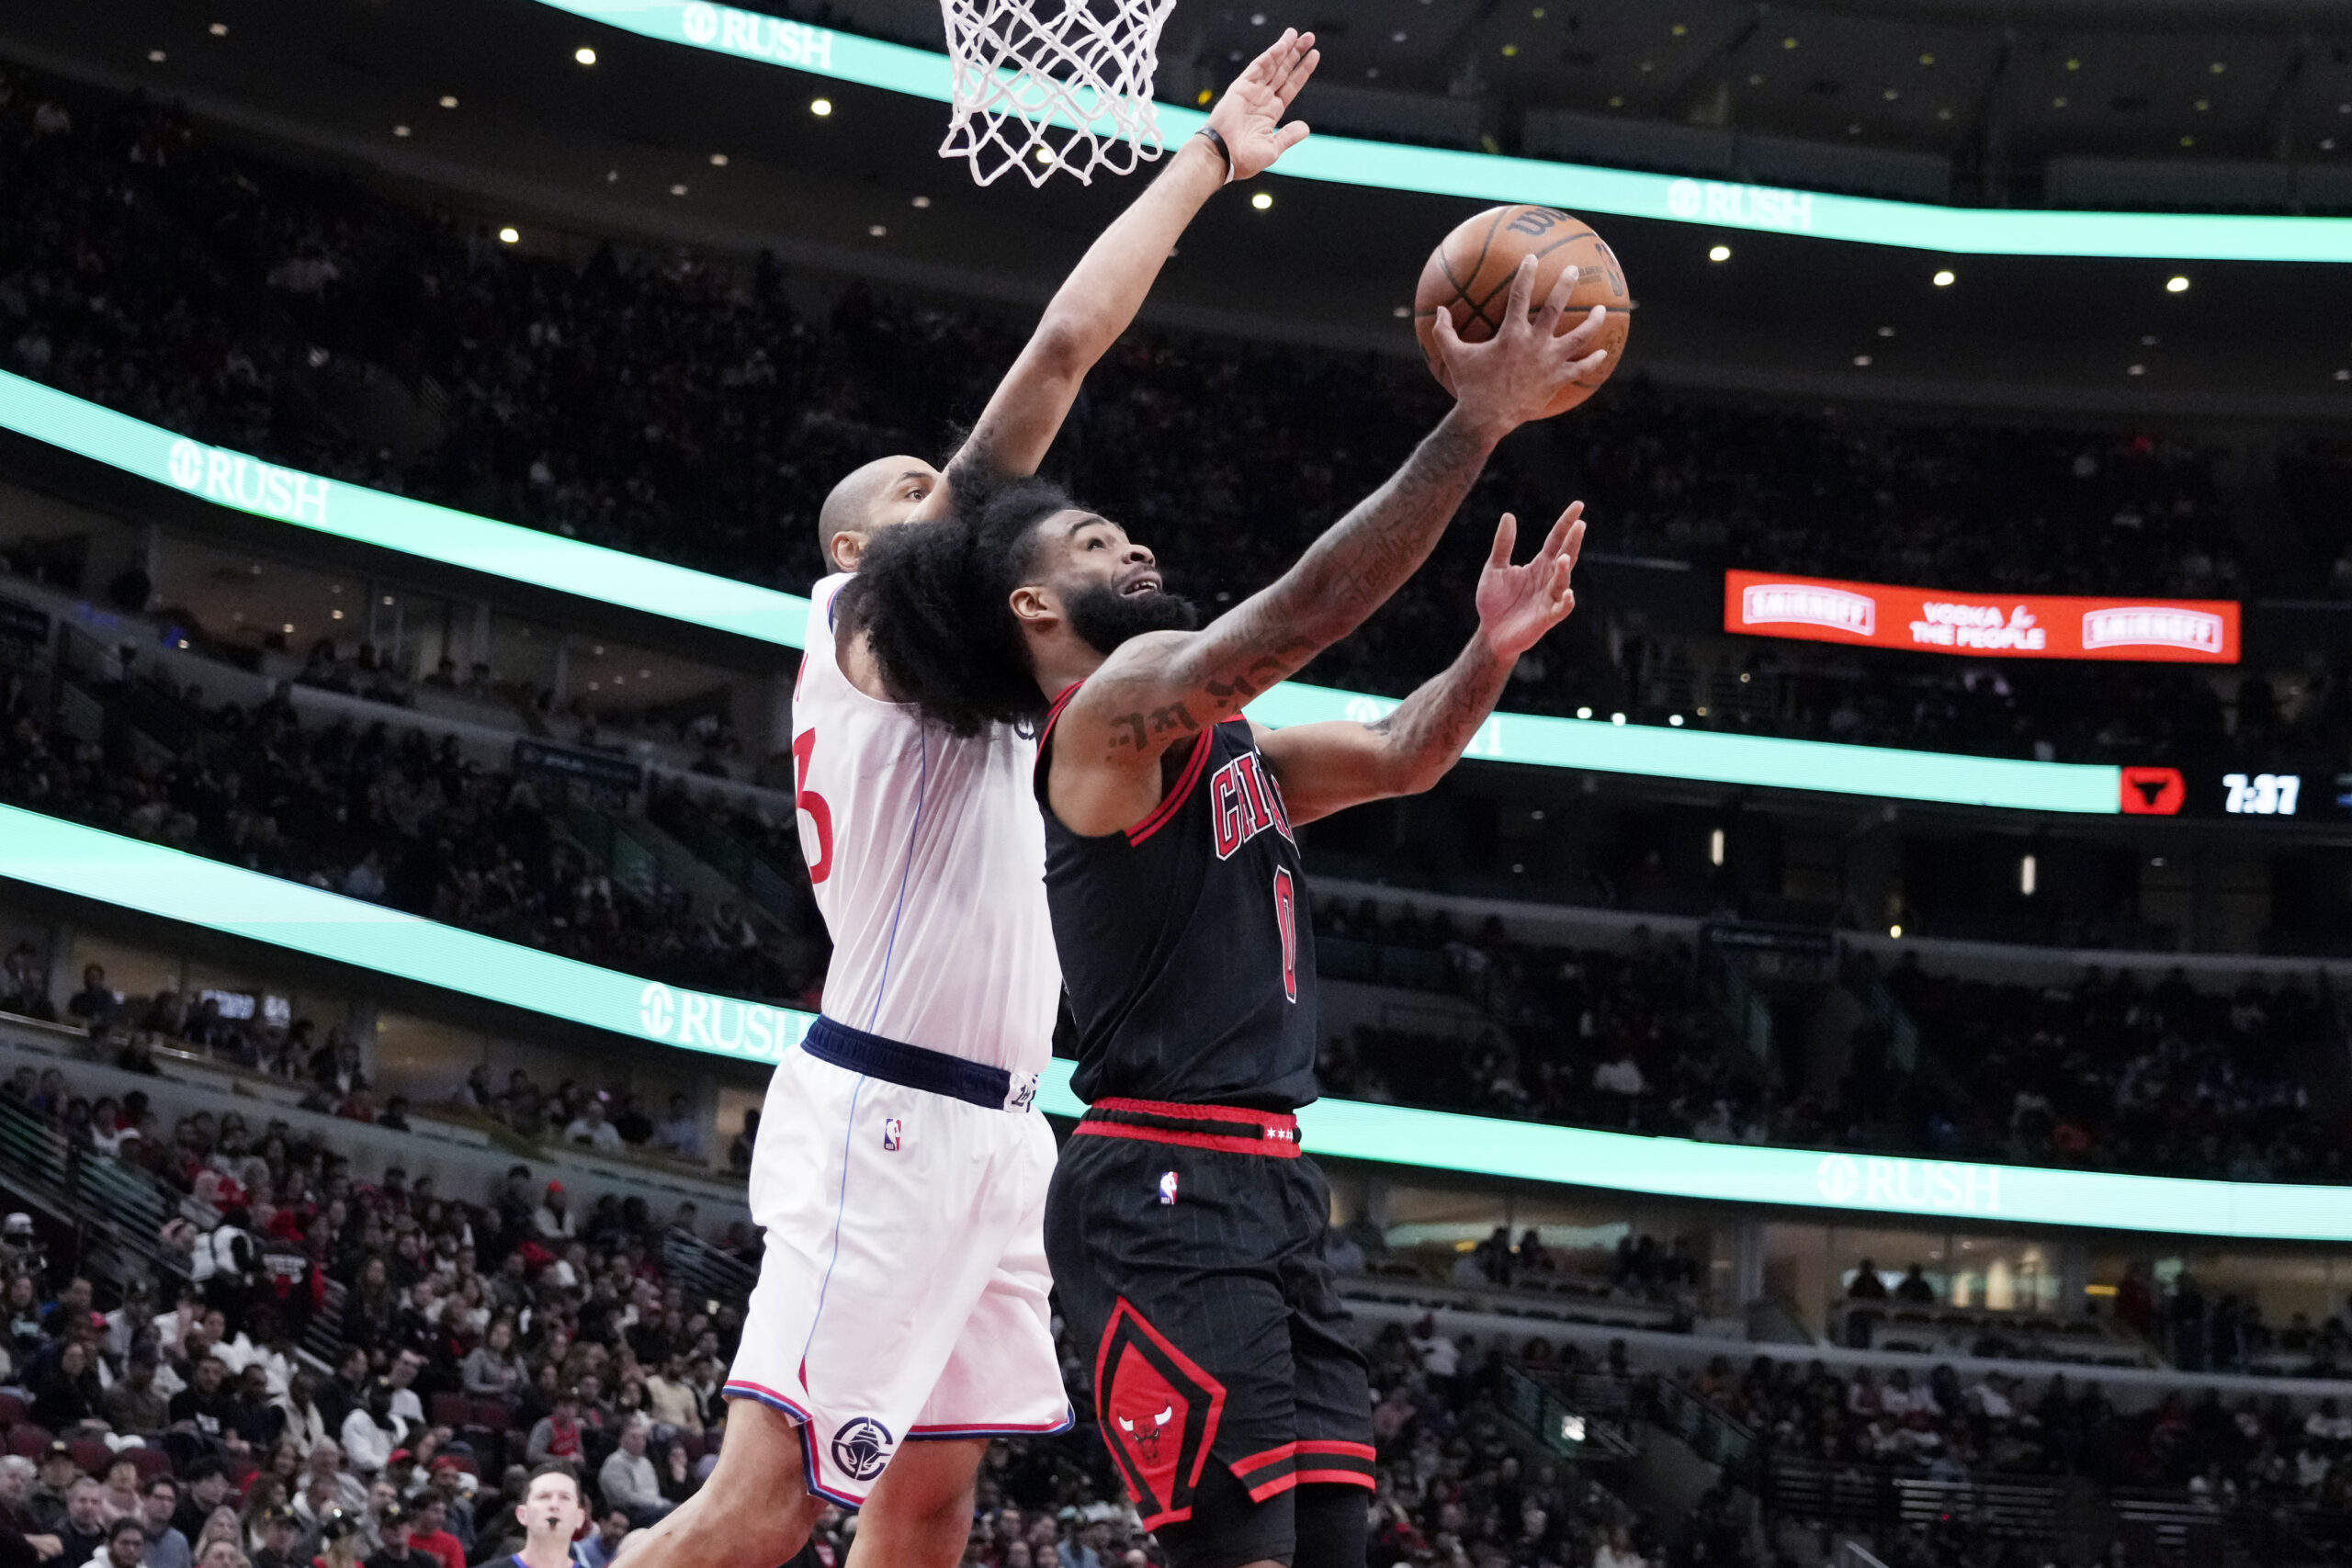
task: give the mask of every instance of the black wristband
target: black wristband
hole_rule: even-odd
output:
[[[1223,160],[1226,166],[1226,183],[1232,183],[1236,176],[1232,153],[1228,144],[1220,133],[1214,127],[1204,127],[1195,134],[1206,139]]]

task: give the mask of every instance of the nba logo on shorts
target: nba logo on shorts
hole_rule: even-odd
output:
[[[1173,1206],[1177,1201],[1178,1190],[1178,1173],[1172,1170],[1164,1173],[1159,1183],[1159,1202],[1165,1206]]]
[[[882,1130],[882,1144],[887,1152],[898,1152],[903,1145],[903,1124],[900,1119],[893,1117],[884,1119]]]

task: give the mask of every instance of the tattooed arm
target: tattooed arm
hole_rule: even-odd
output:
[[[1278,778],[1291,820],[1306,823],[1367,801],[1424,792],[1452,769],[1497,704],[1519,657],[1573,611],[1572,571],[1582,544],[1581,502],[1564,512],[1541,550],[1525,567],[1510,564],[1517,522],[1505,513],[1476,592],[1480,627],[1449,670],[1424,684],[1387,716],[1371,724],[1333,722],[1258,731],[1261,749]]]
[[[1596,368],[1604,351],[1591,349],[1604,317],[1597,308],[1573,332],[1557,332],[1576,270],[1566,268],[1542,309],[1530,310],[1534,264],[1531,258],[1514,277],[1501,331],[1483,344],[1464,344],[1443,311],[1437,316],[1437,335],[1458,402],[1391,479],[1320,537],[1284,576],[1198,632],[1149,634],[1124,643],[1088,681],[1058,721],[1050,796],[1057,815],[1076,832],[1106,834],[1140,821],[1160,799],[1159,757],[1173,744],[1238,712],[1253,696],[1293,673],[1368,618],[1425,561],[1501,436],[1540,413],[1564,384]]]

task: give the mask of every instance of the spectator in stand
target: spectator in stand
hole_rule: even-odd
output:
[[[94,1032],[105,1029],[112,1021],[121,1002],[120,997],[107,986],[104,966],[91,963],[85,967],[82,988],[70,998],[67,1005],[68,1016]]]
[[[99,1483],[85,1476],[74,1483],[69,1492],[67,1514],[64,1523],[54,1531],[63,1547],[59,1562],[68,1564],[88,1563],[98,1559],[105,1551],[109,1523]]]
[[[1894,1289],[1894,1299],[1904,1303],[1918,1305],[1932,1305],[1938,1301],[1933,1285],[1926,1279],[1922,1263],[1914,1262],[1909,1267],[1905,1277]]]
[[[69,1437],[85,1427],[105,1427],[104,1393],[87,1345],[79,1337],[65,1340],[54,1361],[42,1377],[31,1406],[32,1418],[53,1432]]]
[[[752,1165],[761,1117],[760,1110],[754,1108],[744,1111],[741,1131],[730,1143],[728,1152],[728,1167],[730,1171],[740,1176],[748,1176]]]
[[[618,1152],[624,1144],[617,1127],[606,1120],[603,1095],[599,1093],[586,1097],[578,1115],[563,1129],[566,1143],[587,1146],[600,1153]]]
[[[667,1515],[673,1506],[662,1495],[660,1477],[646,1451],[650,1438],[650,1422],[640,1414],[630,1416],[621,1426],[617,1445],[603,1464],[598,1474],[598,1489],[607,1506],[622,1512],[638,1527],[649,1527]]]
[[[168,1475],[157,1475],[145,1482],[142,1496],[142,1509],[138,1517],[144,1535],[143,1568],[191,1568],[195,1557],[188,1538],[171,1523],[179,1503],[177,1483]]]
[[[578,1463],[584,1458],[584,1441],[581,1417],[581,1391],[575,1387],[563,1389],[555,1398],[552,1409],[531,1427],[526,1440],[526,1461],[534,1468],[553,1462]]]
[[[670,1098],[668,1114],[654,1132],[653,1142],[659,1149],[681,1159],[700,1163],[706,1158],[706,1131],[703,1120],[694,1114],[687,1095],[674,1092]]]
[[[113,1431],[152,1439],[161,1435],[171,1421],[168,1399],[156,1388],[157,1359],[152,1350],[142,1348],[130,1355],[125,1373],[107,1389],[102,1402],[105,1419]]]
[[[546,1240],[569,1240],[576,1235],[575,1221],[569,1208],[566,1189],[560,1180],[551,1180],[547,1184],[544,1199],[532,1218],[537,1235]]]
[[[118,1517],[107,1527],[103,1546],[89,1561],[92,1568],[141,1568],[146,1545],[145,1531],[141,1519],[135,1517]]]
[[[611,1507],[598,1519],[596,1530],[584,1539],[574,1551],[581,1568],[608,1568],[620,1554],[622,1547],[632,1527],[630,1513],[619,1507]]]
[[[414,1503],[414,1521],[411,1535],[412,1548],[443,1568],[468,1568],[465,1549],[458,1537],[447,1529],[450,1495],[437,1483],[419,1492]]]

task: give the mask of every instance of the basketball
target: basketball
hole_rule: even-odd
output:
[[[1584,220],[1558,209],[1531,205],[1504,205],[1483,211],[1453,229],[1431,254],[1421,273],[1414,299],[1415,329],[1432,373],[1452,391],[1436,344],[1434,321],[1439,309],[1450,310],[1459,337],[1472,343],[1488,340],[1498,327],[1515,270],[1526,255],[1539,258],[1530,301],[1539,308],[1566,265],[1581,269],[1560,325],[1563,332],[1574,329],[1592,305],[1603,305],[1609,313],[1598,345],[1609,353],[1598,370],[1568,386],[1544,412],[1549,418],[1579,405],[1608,379],[1621,364],[1634,307],[1622,266],[1611,250]]]

